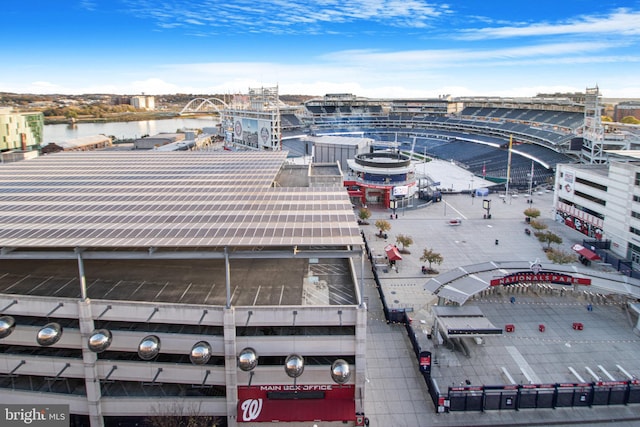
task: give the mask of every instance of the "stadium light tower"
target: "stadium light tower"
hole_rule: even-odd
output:
[[[601,120],[602,108],[600,105],[600,95],[598,85],[594,88],[586,88],[585,93],[584,122],[583,129],[583,145],[581,153],[581,159],[583,163],[593,164],[606,163],[605,155],[603,150],[604,140],[604,128]]]

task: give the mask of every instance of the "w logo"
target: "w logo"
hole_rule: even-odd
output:
[[[241,403],[242,417],[242,421],[251,421],[256,420],[259,416],[262,409],[263,399],[248,399]]]

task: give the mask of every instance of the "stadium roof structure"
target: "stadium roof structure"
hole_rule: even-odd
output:
[[[347,193],[340,187],[276,187],[275,180],[286,159],[287,152],[99,152],[83,153],[73,152],[56,154],[2,166],[0,173],[0,259],[8,259],[28,251],[28,258],[57,258],[45,253],[76,251],[102,251],[102,258],[117,257],[116,252],[140,253],[147,257],[157,252],[170,251],[178,258],[180,252],[208,251],[221,252],[228,247],[251,250],[259,249],[294,250],[331,246],[340,253],[354,245],[361,247],[363,242]]]

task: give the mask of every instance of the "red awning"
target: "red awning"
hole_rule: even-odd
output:
[[[400,254],[398,248],[394,245],[387,245],[384,249],[387,254],[388,259],[392,261],[398,260],[402,260],[402,256]]]
[[[572,248],[573,250],[585,258],[591,261],[597,261],[601,260],[600,256],[594,252],[578,244],[574,244]]]

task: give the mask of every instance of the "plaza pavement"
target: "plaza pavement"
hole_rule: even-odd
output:
[[[483,344],[473,348],[469,357],[441,346],[423,348],[434,353],[433,374],[444,393],[449,386],[468,380],[473,384],[506,384],[499,371],[505,366],[517,382],[525,380],[519,370],[525,364],[535,378],[545,382],[577,381],[567,368],[571,366],[588,381],[592,381],[585,372],[585,367],[603,366],[618,379],[623,379],[614,367],[619,364],[636,376],[640,376],[640,339],[632,333],[633,323],[620,304],[594,304],[592,313],[586,310],[587,301],[580,295],[558,295],[533,290],[517,296],[515,304],[511,304],[509,294],[497,292],[470,300],[467,304],[477,305],[496,327],[502,327],[507,323],[515,323],[518,329],[512,334],[485,338]],[[457,267],[491,261],[547,261],[542,244],[532,235],[525,235],[524,210],[531,206],[541,211],[541,220],[563,239],[560,248],[570,253],[572,244],[582,242],[583,235],[551,220],[553,193],[542,190],[532,195],[533,205],[528,204],[525,196],[504,199],[493,193],[485,198],[491,200],[491,219],[485,219],[482,198],[473,198],[468,194],[444,194],[443,201],[418,209],[398,209],[398,219],[390,219],[388,210],[371,206],[372,216],[362,229],[374,253],[383,254],[385,245],[396,242],[397,234],[409,235],[414,242],[398,263],[398,269],[378,274],[389,307],[408,309],[423,344],[433,346],[425,335],[433,321],[431,307],[438,299],[423,288],[429,277],[422,274],[420,257],[424,248],[431,248],[443,256],[443,264],[432,266],[442,273]],[[512,411],[458,412],[437,414],[421,375],[404,326],[386,323],[371,271],[367,264],[364,279],[368,316],[365,412],[372,426],[413,426],[566,425],[577,424],[591,426],[613,423],[617,426],[640,425],[640,405],[602,406]],[[377,219],[387,219],[392,226],[387,239],[379,238],[374,224]],[[579,335],[568,326],[577,319],[584,322],[585,330]],[[449,226],[448,220],[455,217],[463,219],[460,226]],[[544,335],[536,329],[541,322],[548,327]],[[459,188],[463,189],[468,177],[462,173]]]

